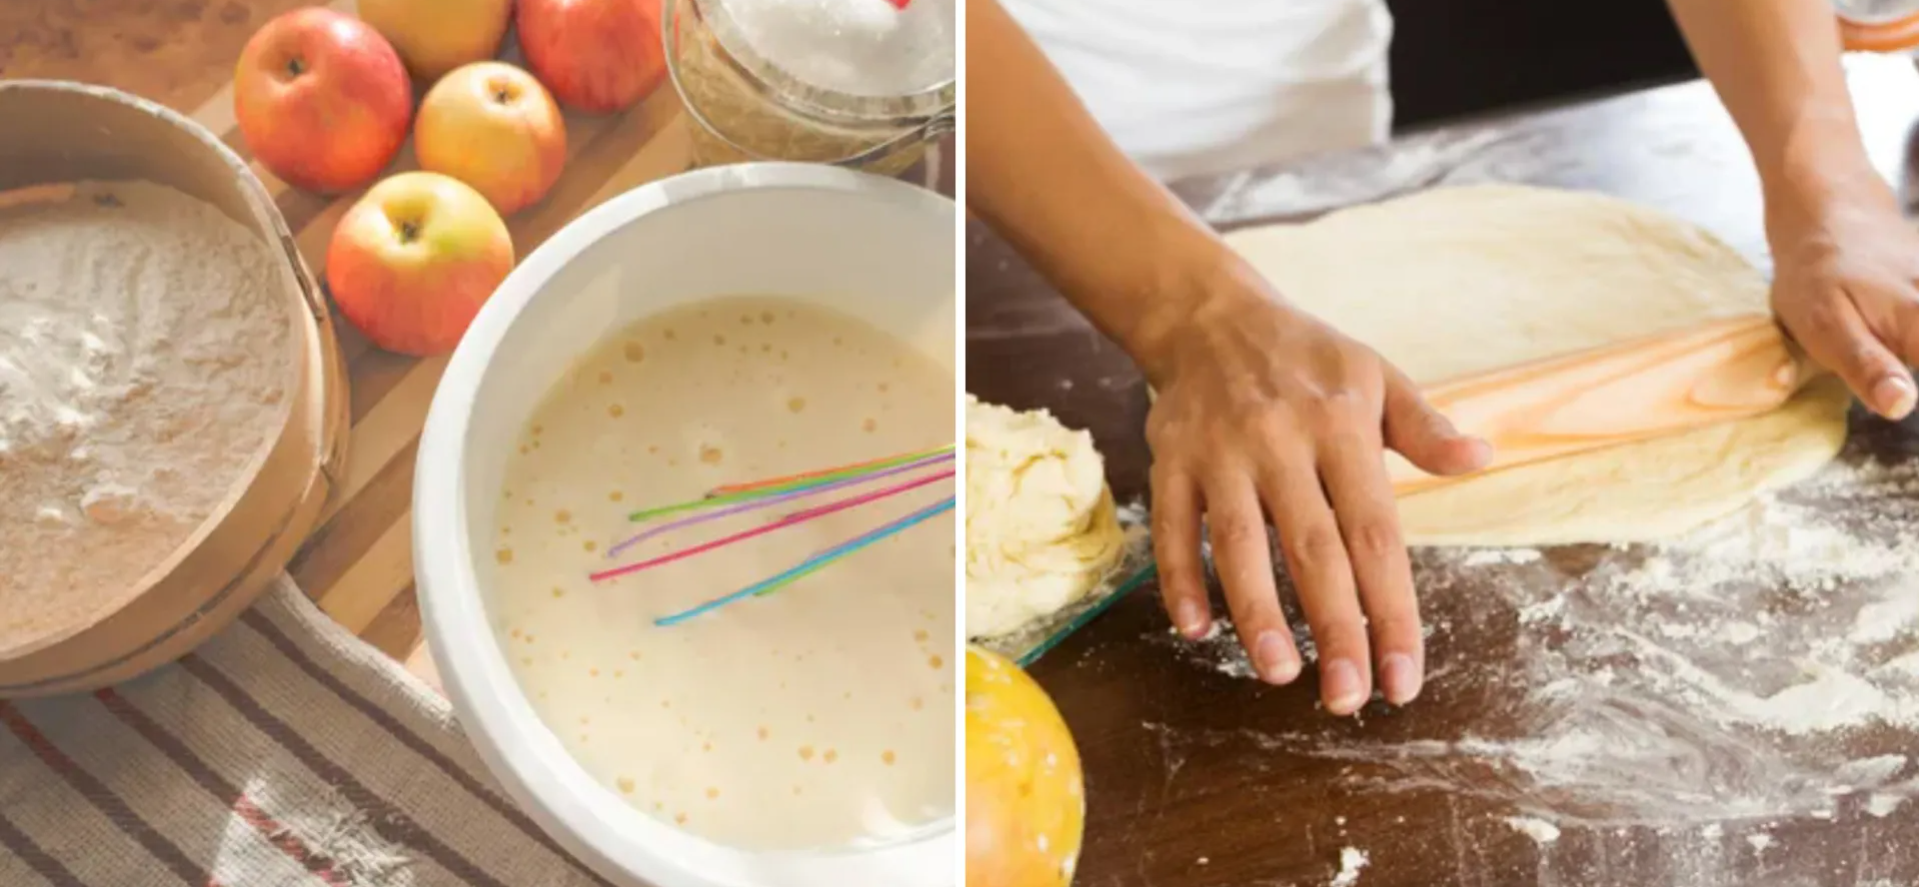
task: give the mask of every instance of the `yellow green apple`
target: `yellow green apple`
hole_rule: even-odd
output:
[[[416,151],[421,168],[451,176],[477,189],[501,215],[509,215],[541,199],[558,179],[566,158],[566,135],[561,113],[552,98],[530,73],[503,62],[485,61],[465,65],[447,74],[428,92],[418,112],[414,133]]]
[[[397,174],[376,184],[351,207],[335,229],[326,257],[326,278],[333,298],[342,316],[380,349],[424,357],[452,351],[486,300],[510,271],[515,260],[511,237],[502,218],[479,192],[450,176],[421,171]]]

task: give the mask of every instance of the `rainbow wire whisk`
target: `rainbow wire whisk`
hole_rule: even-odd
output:
[[[901,495],[955,478],[955,444],[791,475],[717,487],[699,499],[632,512],[630,521],[655,524],[609,547],[607,557],[615,558],[639,544],[665,534],[722,519],[790,504],[802,504],[798,510],[762,525],[632,563],[593,572],[589,577],[593,582],[603,582],[706,553],[816,519]],[[774,592],[837,561],[954,508],[957,497],[949,496],[817,553],[771,577],[695,607],[657,619],[657,626],[675,625],[737,601]],[[844,491],[847,495],[817,504],[805,504],[800,501]]]

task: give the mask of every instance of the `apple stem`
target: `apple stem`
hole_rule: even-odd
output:
[[[304,73],[306,67],[302,59],[296,57],[289,60],[287,64],[288,73],[292,76],[298,76]]]
[[[417,239],[419,232],[418,226],[412,222],[404,222],[400,224],[400,231],[402,242],[410,243]]]

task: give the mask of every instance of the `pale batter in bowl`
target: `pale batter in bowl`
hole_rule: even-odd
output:
[[[838,847],[895,837],[954,814],[954,525],[950,511],[770,595],[748,599],[670,628],[653,621],[767,578],[809,556],[953,494],[952,483],[937,484],[644,572],[595,584],[588,572],[683,548],[757,525],[785,511],[728,519],[662,536],[609,560],[607,547],[637,531],[629,512],[700,497],[714,488],[954,443],[953,375],[912,347],[854,318],[793,298],[732,297],[699,301],[654,315],[608,337],[551,390],[528,422],[507,467],[495,533],[497,570],[489,605],[499,642],[537,714],[586,770],[635,808],[705,838],[748,850]]]

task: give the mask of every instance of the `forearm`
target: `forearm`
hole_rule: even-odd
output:
[[[1036,45],[995,0],[973,0],[967,4],[967,205],[997,230],[1095,324],[1141,362],[1149,376],[1154,375],[1158,340],[1183,317],[1201,310],[1208,279],[1239,272],[1240,264],[1217,236],[1115,147]]]
[[[1829,0],[1668,0],[1692,53],[1732,116],[1750,148],[1766,194],[1769,215],[1815,207],[1858,189],[1883,190],[1863,149],[1840,58],[1840,40]]]

